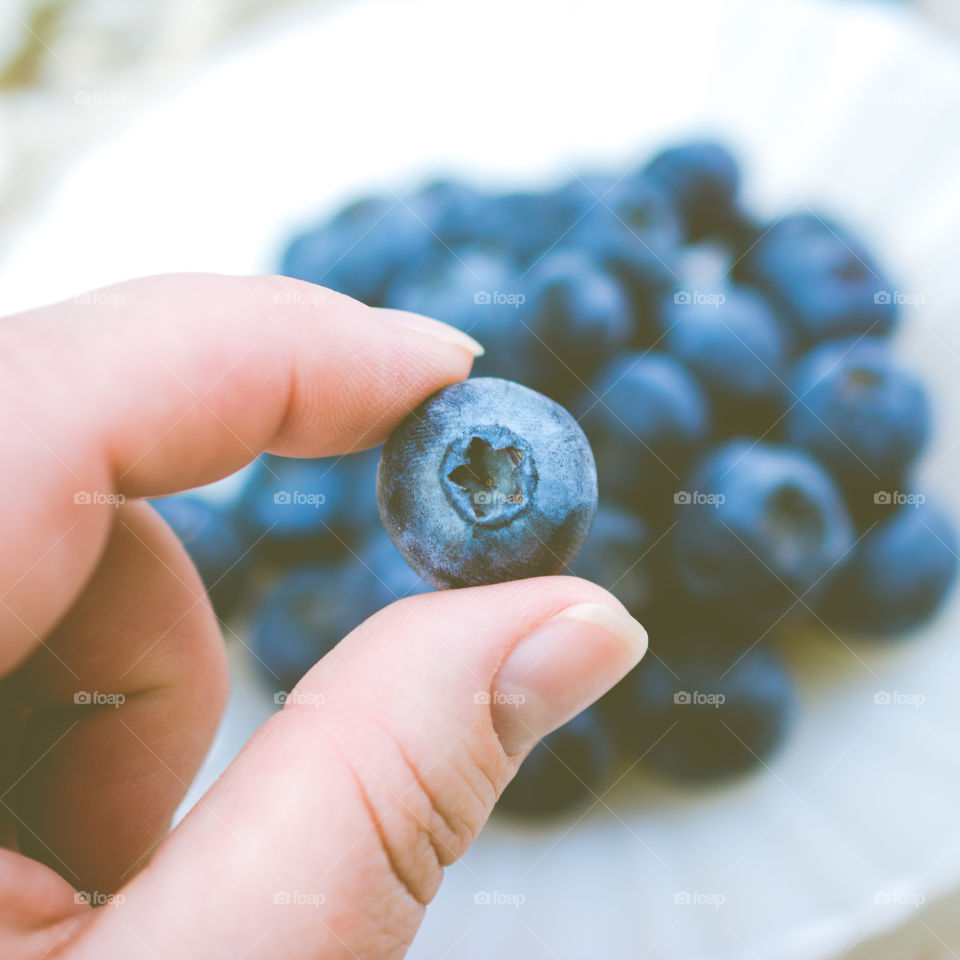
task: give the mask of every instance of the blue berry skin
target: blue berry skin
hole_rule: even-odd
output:
[[[152,505],[177,535],[197,569],[209,595],[215,611],[220,619],[227,619],[237,608],[246,588],[251,562],[250,549],[252,538],[247,537],[234,511],[221,504],[190,492],[150,501]]]
[[[281,457],[267,454],[259,459],[241,496],[241,508],[252,533],[259,538],[257,549],[259,557],[286,562],[303,562],[333,556],[343,548],[337,533],[347,499],[347,490],[337,458],[302,459]]]
[[[587,440],[570,414],[555,402],[519,384],[494,378],[475,378],[446,387],[428,398],[394,431],[384,446],[378,473],[377,492],[382,523],[405,559],[426,582],[438,588],[471,586],[556,573],[565,568],[587,536],[596,509],[597,486],[595,462]]]
[[[612,736],[602,716],[596,710],[588,709],[540,741],[524,761],[517,774],[504,791],[496,807],[497,813],[516,818],[549,818],[567,813],[599,797],[611,782],[615,759]]]
[[[518,279],[515,267],[500,251],[478,246],[459,248],[453,256],[447,249],[417,260],[399,274],[387,292],[385,305],[438,318],[470,334],[483,344],[486,352],[475,364],[474,371],[479,375],[491,375],[525,381],[529,366],[528,357],[532,346],[542,350],[521,322],[527,287]]]
[[[809,345],[827,339],[866,334],[885,336],[891,332],[897,322],[897,307],[889,293],[893,288],[858,241],[824,219],[811,215],[797,215],[779,221],[762,234],[740,263],[739,270],[746,282],[763,290],[792,326],[798,341]]]
[[[954,523],[934,502],[923,500],[915,505],[888,506],[883,509],[890,512],[864,535],[832,584],[822,610],[823,617],[837,629],[855,631],[882,637],[901,635],[921,625],[938,611],[955,581],[960,549]]]
[[[624,510],[602,505],[598,510],[589,536],[569,568],[570,573],[598,584],[613,593],[633,615],[646,610],[655,593],[651,554],[654,541],[647,523],[638,516]]]
[[[714,405],[724,408],[742,408],[753,403],[767,403],[779,399],[782,394],[789,348],[789,338],[780,322],[760,295],[744,287],[731,287],[722,292],[724,300],[718,303],[689,301],[681,296],[675,297],[667,304],[665,318],[665,342],[667,351],[685,364],[705,389]]]
[[[581,390],[601,366],[615,355],[631,347],[636,333],[633,305],[622,283],[586,252],[558,249],[546,256],[531,270],[526,284],[528,301],[520,318],[528,330],[533,341],[527,348],[529,362],[525,383],[562,403]]]
[[[582,425],[594,448],[601,469],[600,486],[604,502],[613,502],[646,515],[652,507],[661,508],[662,493],[678,489],[679,478],[690,457],[707,438],[710,428],[710,413],[704,393],[692,375],[675,359],[666,355],[632,353],[616,359],[602,371],[583,400]]]
[[[715,781],[743,774],[768,762],[785,738],[795,715],[795,691],[786,665],[773,650],[758,645],[744,651],[714,643],[710,637],[660,636],[659,657],[647,657],[622,683],[617,692],[624,706],[617,734],[628,757],[637,758],[662,775],[680,781]]]
[[[345,588],[344,569],[336,564],[294,567],[283,574],[260,600],[253,614],[249,629],[251,651],[259,671],[276,692],[289,692],[307,671],[357,625],[354,598]]]
[[[698,598],[762,617],[776,616],[792,609],[802,613],[805,604],[812,604],[854,542],[851,521],[835,483],[817,462],[799,450],[736,439],[707,455],[686,482],[687,502],[678,507],[674,547],[680,581]]]
[[[824,463],[847,489],[876,491],[889,483],[899,483],[908,467],[922,451],[930,433],[930,407],[923,384],[901,364],[886,341],[868,337],[860,340],[823,343],[800,360],[790,378],[793,405],[785,420],[785,440],[807,450]]]
[[[708,141],[681,144],[664,150],[653,158],[644,171],[646,176],[660,187],[671,198],[683,219],[687,240],[695,240],[707,235],[722,234],[728,226],[737,222],[736,201],[740,180],[738,166],[731,154],[720,144]]]

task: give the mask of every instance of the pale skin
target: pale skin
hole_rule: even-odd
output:
[[[375,445],[426,395],[469,374],[474,352],[452,330],[434,321],[377,311],[334,293],[284,278],[182,275],[131,281],[82,301],[59,304],[0,320],[4,485],[0,571],[0,809],[5,849],[0,850],[0,956],[10,958],[403,957],[448,866],[466,851],[531,745],[611,687],[644,654],[643,632],[606,590],[572,577],[554,577],[413,597],[388,606],[344,639],[296,688],[303,697],[270,719],[178,828],[168,833],[170,820],[210,744],[228,693],[222,632],[184,549],[143,497],[168,494],[227,476],[265,450],[288,456],[332,456]],[[476,697],[502,677],[505,689],[527,689],[526,705],[507,714]],[[121,706],[76,704],[77,690],[124,695]],[[77,890],[113,900],[99,910],[77,901]],[[77,502],[78,491],[92,492],[124,502]]]

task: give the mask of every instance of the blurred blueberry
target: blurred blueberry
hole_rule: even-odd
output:
[[[745,281],[763,290],[792,326],[798,340],[808,343],[849,335],[871,334],[881,336],[890,333],[896,323],[897,309],[890,283],[858,241],[839,227],[816,215],[797,215],[784,218],[770,226],[741,260],[738,269]]]
[[[794,688],[786,666],[773,650],[758,645],[744,651],[714,643],[709,635],[695,637],[659,635],[656,656],[651,652],[624,680],[617,694],[630,698],[616,732],[626,752],[633,760],[638,758],[665,776],[684,781],[709,781],[738,775],[767,763],[783,741],[796,711]]]
[[[336,530],[343,517],[341,510],[347,499],[343,471],[339,466],[339,458],[288,458],[265,454],[256,463],[241,497],[243,516],[251,531],[259,538],[257,553],[266,559],[293,562],[319,560],[339,553],[343,546]]]
[[[656,155],[645,168],[645,175],[664,190],[683,217],[687,239],[694,240],[706,235],[722,234],[727,227],[737,222],[736,201],[739,185],[739,172],[736,162],[727,149],[719,144],[711,141],[695,141],[668,148]]]
[[[276,693],[289,692],[306,672],[339,642],[356,624],[353,598],[344,588],[344,569],[336,564],[294,568],[283,574],[260,600],[254,611],[249,628],[250,643],[254,661],[267,683],[273,686]]]
[[[930,406],[922,383],[897,359],[887,342],[870,337],[857,340],[830,342],[815,348],[798,363],[791,377],[792,404],[785,421],[786,441],[811,451],[845,486],[856,491],[876,491],[883,485],[901,482],[906,469],[923,449],[930,432]]]
[[[617,358],[602,371],[583,400],[584,412],[581,423],[593,447],[599,468],[599,488],[604,502],[610,500],[649,516],[652,510],[659,516],[665,509],[664,493],[677,489],[681,473],[691,455],[707,437],[709,430],[709,410],[703,392],[693,377],[676,359],[664,355],[633,353]]]
[[[434,215],[434,204],[429,197],[415,195],[363,198],[346,207],[329,222],[300,234],[289,245],[281,260],[280,273],[331,288],[369,304],[380,304],[387,285],[399,266],[428,252],[439,243],[430,222]]]
[[[378,522],[378,529],[370,535],[355,557],[348,557],[345,563],[344,589],[351,597],[356,615],[356,625],[395,601],[421,593],[430,592],[433,588],[418,576],[403,557]]]
[[[598,509],[590,534],[569,568],[569,573],[592,581],[609,590],[635,615],[646,609],[654,593],[652,566],[654,558],[649,556],[654,544],[647,524],[638,516],[617,508],[606,506]]]
[[[680,578],[695,596],[733,608],[754,611],[758,617],[776,616],[794,608],[799,612],[812,602],[853,543],[852,526],[840,494],[828,474],[804,452],[740,439],[714,450],[694,469],[678,499],[675,551]]]
[[[565,813],[599,797],[610,782],[615,756],[611,734],[598,712],[589,708],[540,741],[524,761],[517,774],[506,788],[496,806],[498,813],[520,818],[552,817]]]
[[[233,613],[245,591],[252,558],[250,551],[252,539],[246,536],[233,509],[193,493],[184,493],[150,501],[152,505],[177,535],[197,569],[209,595],[215,611],[220,619],[226,619]]]
[[[821,612],[825,619],[837,628],[884,635],[901,633],[922,624],[939,609],[955,580],[960,547],[953,522],[941,509],[921,495],[901,495],[909,498],[909,503],[884,505],[887,515],[865,534],[833,582]]]
[[[528,384],[561,402],[583,389],[599,368],[616,354],[630,347],[634,340],[635,328],[633,307],[621,283],[586,252],[558,248],[543,258],[530,272],[526,287],[529,300],[520,318],[528,327],[534,339],[529,348]]]
[[[534,342],[532,334],[521,321],[526,301],[526,286],[518,278],[513,266],[501,253],[478,247],[465,247],[454,250],[441,249],[430,256],[414,261],[398,277],[388,290],[385,305],[435,317],[468,333],[480,341],[487,353],[474,364],[473,373],[478,376],[494,376],[526,382],[529,351]]]
[[[761,433],[782,415],[785,369],[788,353],[788,339],[782,326],[761,296],[747,288],[731,286],[710,292],[686,291],[675,294],[664,310],[666,350],[680,360],[693,372],[713,403],[715,427],[722,434],[747,431]]]

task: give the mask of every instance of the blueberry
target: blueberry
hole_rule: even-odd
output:
[[[644,171],[647,177],[666,192],[682,215],[687,239],[697,239],[705,235],[722,233],[726,227],[737,220],[736,199],[739,188],[739,171],[735,160],[723,146],[708,140],[681,144],[664,150],[651,160]]]
[[[358,556],[348,560],[343,589],[350,596],[356,618],[355,626],[384,607],[406,597],[428,592],[432,589],[408,564],[389,537],[379,525],[360,549]]]
[[[836,225],[815,215],[797,215],[780,220],[764,232],[740,262],[738,270],[747,282],[762,289],[790,323],[798,340],[810,344],[827,339],[860,334],[887,335],[895,326],[897,309],[890,294],[891,286],[859,242]]]
[[[574,419],[557,403],[519,384],[492,378],[478,378],[451,385],[428,398],[393,432],[384,447],[378,474],[378,501],[384,526],[405,558],[427,583],[440,588],[483,584],[560,572],[569,562],[588,534],[596,507],[596,471],[590,446]]]
[[[654,543],[647,524],[639,517],[624,510],[603,505],[598,509],[590,534],[571,565],[569,573],[587,579],[609,590],[635,615],[646,608],[654,593],[651,554]]]
[[[282,274],[332,288],[369,304],[380,304],[387,285],[399,266],[410,259],[422,256],[439,244],[430,222],[436,212],[430,197],[373,197],[361,199],[343,209],[328,223],[307,231],[294,238],[283,255],[280,268]]]
[[[783,661],[770,648],[755,646],[743,652],[713,643],[709,636],[659,636],[658,656],[649,656],[628,675],[618,693],[629,698],[617,732],[627,754],[640,759],[661,774],[681,781],[707,781],[739,775],[769,761],[783,740],[793,718],[795,703],[793,684]]]
[[[207,590],[218,617],[224,620],[235,611],[246,587],[251,561],[251,538],[247,537],[233,510],[208,498],[190,493],[152,500],[152,505],[178,536],[196,567]]]
[[[354,598],[344,588],[344,568],[336,564],[292,568],[281,576],[261,599],[253,614],[249,630],[251,650],[258,669],[275,690],[289,692],[302,676],[356,625]]]
[[[598,797],[610,782],[615,758],[611,734],[600,714],[589,708],[540,741],[532,750],[511,782],[504,791],[496,806],[497,812],[520,818],[550,817],[562,814]]]
[[[918,495],[911,495],[909,504],[886,506],[888,514],[864,535],[832,584],[822,611],[823,617],[837,628],[882,635],[898,634],[918,626],[931,617],[942,604],[955,579],[960,548],[953,522],[935,504]]]
[[[583,401],[584,412],[581,423],[595,450],[601,471],[600,485],[603,498],[643,513],[661,505],[665,491],[676,490],[680,473],[695,450],[707,437],[709,430],[709,410],[702,390],[688,371],[675,359],[664,355],[633,353],[617,358],[602,371]]]
[[[520,318],[535,339],[527,351],[529,362],[526,376],[528,384],[561,402],[583,388],[601,366],[615,354],[629,348],[634,341],[635,321],[633,306],[622,283],[586,252],[558,248],[546,256],[531,270],[526,285],[528,302]]]
[[[259,459],[241,496],[241,507],[250,529],[259,538],[257,550],[262,557],[287,561],[306,561],[335,555],[342,550],[342,542],[337,533],[337,525],[346,496],[342,475],[338,468],[338,458],[301,459],[280,457],[267,454]]]
[[[802,358],[791,376],[792,404],[785,421],[785,436],[789,443],[805,448],[825,464],[844,485],[855,490],[877,490],[879,486],[900,481],[908,467],[922,451],[930,431],[930,410],[923,384],[899,362],[888,344],[875,338],[824,343]]]
[[[695,596],[733,608],[754,611],[758,617],[777,616],[812,602],[853,543],[852,526],[841,496],[827,472],[805,453],[788,448],[737,439],[712,452],[695,468],[679,498],[674,545],[679,577]]]
[[[518,280],[514,266],[498,251],[475,246],[460,248],[454,251],[442,250],[416,261],[398,275],[386,294],[386,306],[436,317],[468,333],[483,343],[486,352],[474,366],[476,374],[524,380],[528,371],[530,348],[543,349],[520,320],[525,298],[525,286]]]
[[[753,428],[760,432],[780,414],[789,346],[785,331],[762,297],[747,288],[732,286],[712,294],[714,299],[696,298],[689,292],[675,296],[665,311],[665,341],[668,352],[682,361],[696,376],[713,403],[717,428],[725,433]]]

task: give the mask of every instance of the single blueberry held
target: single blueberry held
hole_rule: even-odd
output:
[[[938,610],[955,581],[960,547],[953,522],[941,509],[921,495],[910,495],[908,504],[884,506],[888,514],[865,534],[833,582],[824,603],[821,615],[836,628],[880,635],[901,634],[922,624]]]
[[[497,804],[496,812],[519,818],[551,817],[560,815],[598,797],[610,782],[615,756],[612,734],[598,711],[589,708],[541,740],[528,755],[514,778],[506,788]]]
[[[707,437],[709,430],[709,410],[704,393],[694,378],[680,362],[666,355],[633,353],[621,356],[601,371],[584,398],[581,422],[599,461],[601,491],[605,502],[609,499],[646,516],[663,513],[665,491],[677,491],[681,473],[692,454]]]
[[[384,446],[378,473],[377,493],[382,523],[404,557],[425,581],[438,588],[477,585],[561,572],[587,537],[596,507],[597,485],[594,459],[586,438],[571,415],[552,400],[520,384],[493,378],[475,378],[451,385],[432,395],[398,426]]]
[[[209,498],[192,493],[182,493],[174,496],[152,500],[151,504],[178,536],[198,571],[219,618],[225,619],[235,611],[243,595],[250,571],[252,538],[247,536],[234,510]]]
[[[735,160],[726,148],[717,143],[709,141],[697,141],[677,145],[664,150],[653,158],[645,169],[645,175],[668,194],[683,217],[687,240],[695,240],[705,235],[722,234],[728,226],[737,222],[736,201],[739,185],[739,171]]]
[[[754,611],[757,615],[775,617],[795,607],[799,613],[815,599],[853,543],[852,525],[839,492],[826,471],[803,451],[737,439],[712,452],[694,470],[678,503],[674,547],[680,579],[695,596],[733,608]]]
[[[738,271],[746,282],[762,289],[791,325],[798,341],[808,344],[843,336],[869,334],[883,336],[891,332],[897,320],[897,305],[891,293],[892,287],[859,241],[828,220],[814,215],[796,215],[780,220],[764,232],[739,263]]]
[[[923,449],[930,431],[930,408],[923,384],[899,361],[886,341],[867,338],[824,343],[800,360],[791,377],[792,404],[785,421],[786,440],[813,453],[848,489],[875,491],[887,483],[900,483],[906,470]]]
[[[795,693],[789,673],[781,658],[769,648],[756,645],[744,651],[714,643],[709,635],[696,637],[661,637],[661,656],[647,658],[625,678],[617,692],[624,707],[617,733],[626,754],[643,761],[664,776],[684,781],[710,781],[742,774],[767,762],[783,741],[795,712]]]

